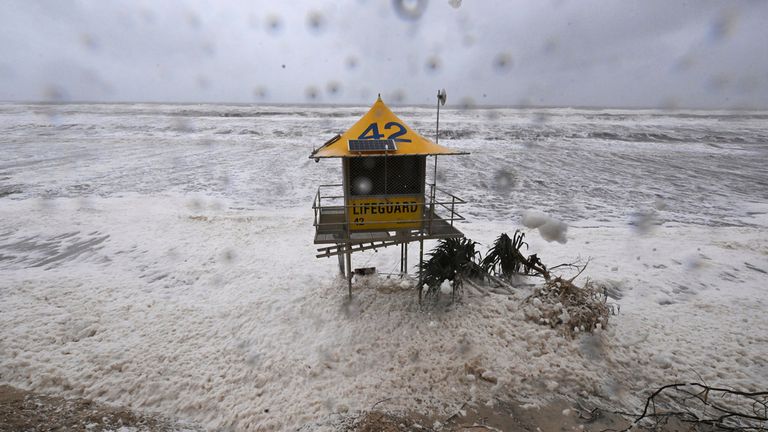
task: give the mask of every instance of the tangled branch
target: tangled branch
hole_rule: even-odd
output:
[[[713,387],[699,383],[676,383],[663,386],[654,391],[647,399],[642,413],[636,416],[633,423],[624,431],[628,431],[645,420],[653,421],[658,427],[673,418],[681,422],[704,425],[727,431],[768,431],[768,391],[754,392],[745,392],[727,388]],[[618,413],[628,417],[626,413]]]

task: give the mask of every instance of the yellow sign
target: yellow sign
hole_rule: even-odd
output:
[[[348,211],[351,230],[388,230],[417,228],[421,227],[423,216],[423,196],[408,196],[402,197],[374,198],[370,197],[364,198],[350,199]]]

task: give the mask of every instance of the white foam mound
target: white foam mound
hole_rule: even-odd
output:
[[[566,237],[568,226],[563,222],[551,217],[544,213],[530,210],[523,212],[521,223],[526,227],[533,229],[538,229],[540,236],[549,243],[555,241],[564,245],[567,241],[567,235]]]

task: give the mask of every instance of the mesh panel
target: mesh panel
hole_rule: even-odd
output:
[[[379,195],[413,195],[422,193],[423,179],[423,156],[397,156],[395,157],[358,157],[349,159],[349,167],[350,193],[354,196]]]

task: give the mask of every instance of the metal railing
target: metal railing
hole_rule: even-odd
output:
[[[328,233],[334,232],[348,235],[353,232],[366,232],[377,231],[376,225],[391,225],[393,221],[365,221],[366,228],[362,230],[349,230],[349,209],[353,207],[360,207],[360,204],[348,204],[344,203],[343,184],[325,184],[318,187],[313,203],[314,220],[313,225],[317,233],[323,232]],[[457,206],[467,204],[464,200],[432,184],[428,184],[428,190],[424,197],[421,218],[405,220],[397,220],[398,223],[414,225],[418,224],[419,228],[405,228],[411,230],[418,230],[428,235],[432,234],[439,223],[447,223],[453,228],[454,222],[466,220],[457,210]],[[396,231],[397,229],[383,228],[378,231]],[[328,222],[328,219],[341,219]]]

